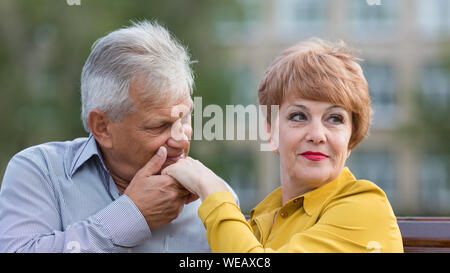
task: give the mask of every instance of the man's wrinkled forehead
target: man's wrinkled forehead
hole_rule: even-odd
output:
[[[174,102],[167,101],[163,103],[155,104],[150,102],[148,103],[142,103],[136,110],[141,112],[143,117],[144,121],[161,121],[172,122],[178,119],[183,117],[192,112],[194,104],[190,96],[177,100]]]
[[[188,86],[186,86],[175,91],[173,90],[167,90],[160,92],[156,92],[146,83],[146,79],[142,77],[135,77],[135,79],[133,80],[129,90],[129,95],[135,107],[135,111],[143,108],[147,109],[151,108],[155,111],[168,110],[170,111],[173,107],[180,108],[187,108],[192,110],[193,104]]]
[[[180,99],[172,103],[170,103],[170,102],[157,105],[153,105],[153,106],[149,108],[150,111],[158,113],[160,115],[168,116],[176,118],[179,118],[190,112],[192,112],[194,104],[190,96],[187,97],[182,99]]]

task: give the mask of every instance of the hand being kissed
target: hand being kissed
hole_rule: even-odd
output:
[[[162,170],[161,174],[165,175],[169,175],[175,179],[189,191],[199,196],[203,200],[209,195],[215,192],[228,190],[223,180],[199,161],[191,158],[192,157],[188,157],[178,160],[177,162],[169,166]]]

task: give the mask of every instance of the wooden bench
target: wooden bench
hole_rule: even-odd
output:
[[[401,231],[405,253],[450,253],[450,217],[398,217],[397,220]]]

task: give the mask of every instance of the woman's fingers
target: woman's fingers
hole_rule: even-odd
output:
[[[187,160],[187,159],[182,159],[171,165],[162,170],[161,174],[170,176],[177,180],[180,184],[193,193],[198,194],[197,190],[201,175],[199,172],[198,167],[191,164],[192,162]]]
[[[164,174],[169,175],[175,179],[188,190],[193,193],[200,197],[202,200],[208,196],[208,195],[217,191],[223,191],[227,189],[222,179],[218,177],[215,173],[202,164],[200,161],[193,159],[189,157],[186,157],[167,167],[160,173]]]

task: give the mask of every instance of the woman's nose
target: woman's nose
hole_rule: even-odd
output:
[[[326,142],[326,129],[323,125],[322,122],[316,121],[312,121],[309,125],[307,129],[306,140],[308,143],[317,144],[322,144]]]

